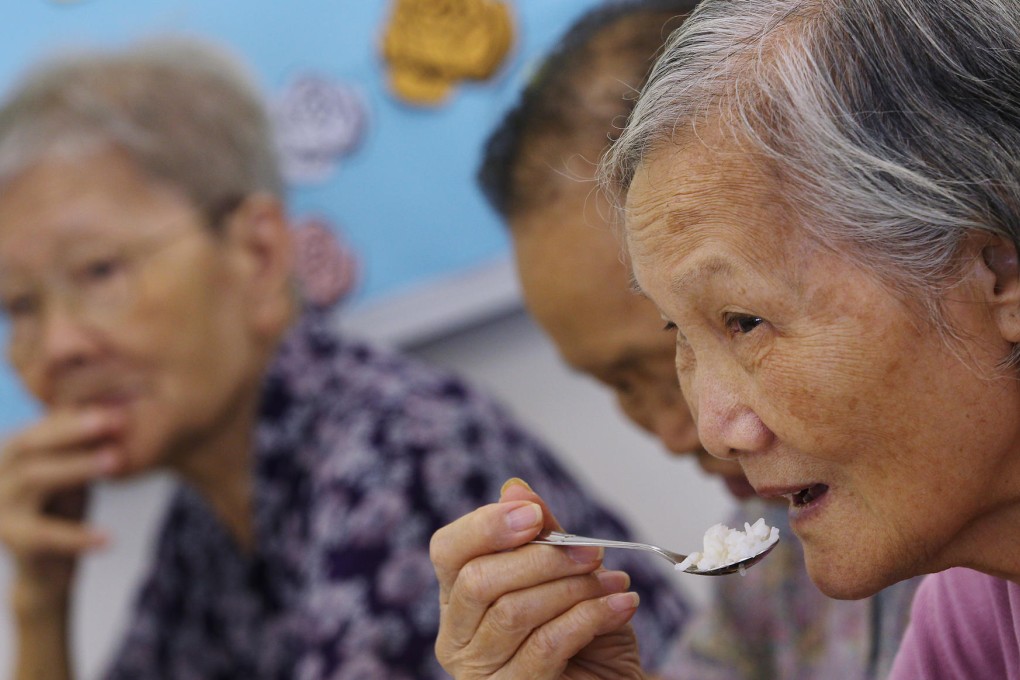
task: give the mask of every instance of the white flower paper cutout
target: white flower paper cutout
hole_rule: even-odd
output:
[[[314,74],[305,74],[293,79],[272,105],[272,113],[283,175],[286,181],[294,184],[323,182],[335,171],[341,158],[354,150],[362,138],[367,120],[367,113],[363,98],[355,86]]]
[[[311,216],[298,221],[294,226],[295,264],[295,274],[304,301],[312,307],[326,309],[334,306],[345,299],[353,290],[358,280],[358,259],[353,250],[340,236],[341,229],[322,216]]]

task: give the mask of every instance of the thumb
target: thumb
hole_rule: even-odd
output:
[[[505,482],[501,489],[500,502],[525,501],[536,503],[542,508],[543,516],[543,528],[541,534],[546,534],[551,531],[564,531],[545,502],[524,480],[517,478],[511,478]]]

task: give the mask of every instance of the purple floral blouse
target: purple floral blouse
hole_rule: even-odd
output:
[[[112,680],[201,680],[252,679],[411,680],[449,677],[439,668],[432,651],[438,626],[438,587],[428,555],[429,538],[438,528],[498,496],[501,484],[512,475],[528,480],[572,531],[622,539],[628,533],[620,521],[582,489],[542,444],[516,424],[499,406],[454,376],[394,353],[336,336],[328,316],[308,312],[286,339],[265,381],[254,466],[256,551],[244,555],[198,494],[183,486],[171,503],[159,535],[152,567],[141,589],[126,635],[106,677]],[[635,621],[647,667],[656,668],[689,614],[674,579],[647,555],[616,550],[606,558],[613,568],[627,569],[643,600]]]

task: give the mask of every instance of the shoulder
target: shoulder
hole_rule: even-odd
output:
[[[508,416],[495,400],[453,373],[426,363],[399,351],[373,344],[341,334],[328,317],[310,315],[297,324],[280,348],[267,377],[265,398],[270,401],[284,392],[286,398],[327,409],[330,417],[348,419],[386,414],[407,419],[458,421],[469,418],[508,421]]]
[[[961,615],[963,620],[971,619],[990,622],[990,618],[979,612],[994,611],[998,613],[1007,613],[1012,609],[1011,594],[1016,592],[1017,585],[967,568],[954,568],[924,577],[918,588],[914,602],[915,620],[929,622],[944,614]]]
[[[973,570],[964,568],[953,568],[924,578],[917,589],[913,607],[913,620],[942,631],[948,630],[947,623],[960,622],[952,627],[989,628],[1001,623],[1011,628],[1015,620],[1020,621],[1020,585]]]
[[[890,678],[930,677],[935,678],[978,677],[1020,678],[1020,634],[1017,629],[1020,619],[1020,586],[970,569],[957,568],[925,577],[916,591],[911,614],[911,619]]]
[[[497,498],[500,486],[509,476],[520,476],[542,487],[568,478],[547,446],[494,398],[453,373],[403,353],[342,335],[333,325],[321,319],[304,319],[281,346],[265,386],[261,441],[264,448],[297,449],[298,455],[285,457],[311,473],[315,486],[343,487],[347,496],[352,489],[408,491],[407,498],[418,504],[441,508],[451,519]]]
[[[157,532],[155,543],[158,565],[172,555],[177,565],[183,566],[178,554],[183,552],[188,554],[199,553],[214,546],[230,545],[230,538],[206,501],[196,490],[184,484],[178,484],[169,499]]]

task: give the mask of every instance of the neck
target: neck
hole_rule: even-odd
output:
[[[241,397],[226,410],[209,429],[205,436],[201,436],[174,461],[171,468],[201,493],[227,528],[243,552],[250,552],[255,548],[252,457],[257,416],[262,393],[263,369],[253,372],[240,390]],[[254,364],[262,369],[268,364],[284,334],[297,315],[297,308],[288,296],[281,307],[281,314],[272,339]]]
[[[252,399],[232,411],[213,427],[213,433],[187,447],[187,452],[176,459],[171,467],[204,497],[244,552],[249,552],[254,546],[253,514],[252,505],[253,481],[251,464],[257,400],[257,389]]]
[[[1001,482],[1001,489],[989,489],[988,497],[997,501],[989,503],[980,513],[963,527],[951,549],[952,554],[945,556],[939,568],[943,569],[954,566],[962,566],[986,573],[996,577],[1020,583],[1020,541],[1015,540],[1020,527],[1020,460],[1011,463],[998,477]]]

